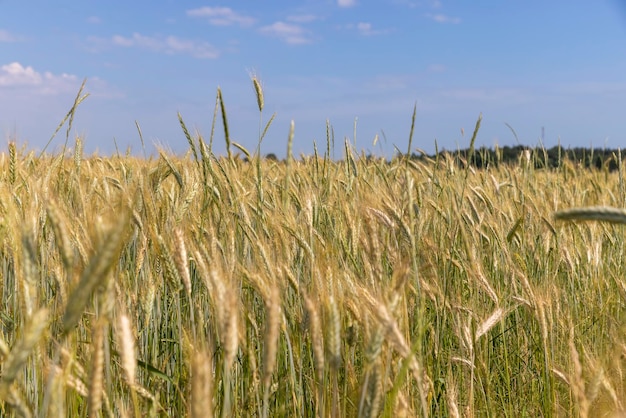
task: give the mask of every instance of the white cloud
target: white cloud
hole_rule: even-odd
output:
[[[427,14],[426,17],[438,23],[442,23],[457,24],[461,23],[461,19],[457,17],[452,17],[442,14]]]
[[[202,8],[193,9],[186,11],[187,15],[191,17],[195,17],[208,18],[209,23],[218,26],[227,26],[235,24],[242,26],[250,26],[255,23],[255,19],[251,17],[240,14],[227,7],[200,7]]]
[[[37,85],[42,83],[42,76],[31,67],[23,67],[19,62],[14,62],[0,67],[0,86],[4,87],[22,85]]]
[[[352,7],[356,5],[356,0],[338,0],[338,2],[337,2],[339,7],[346,8]]]
[[[289,44],[302,44],[311,43],[308,31],[298,25],[278,21],[271,25],[260,28],[260,32],[267,35],[276,37]]]
[[[70,90],[77,90],[80,82],[77,76],[64,73],[57,75],[50,72],[39,72],[30,66],[24,66],[18,62],[14,62],[0,66],[0,89],[5,88],[35,88],[39,93],[46,94],[56,94],[66,92]]]
[[[93,24],[99,24],[102,22],[101,18],[100,18],[96,16],[91,16],[86,19],[87,24],[88,23]]]
[[[120,35],[116,35],[111,38],[111,44],[123,47],[136,47],[158,52],[169,54],[185,54],[190,55],[196,58],[213,59],[219,57],[219,51],[208,42],[183,39],[173,36],[169,36],[164,38],[160,37],[154,37],[142,35],[138,33],[134,33],[131,37],[125,37]]]

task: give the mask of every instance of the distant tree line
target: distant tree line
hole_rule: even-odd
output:
[[[540,147],[533,148],[520,145],[499,147],[493,149],[485,147],[476,148],[471,156],[469,148],[452,151],[442,150],[438,154],[414,153],[410,156],[411,160],[418,161],[424,161],[451,160],[455,162],[461,167],[465,167],[467,163],[476,168],[498,167],[502,165],[532,165],[535,169],[550,168],[558,168],[566,162],[587,169],[604,169],[610,171],[618,170],[620,158],[625,158],[618,149],[595,148],[584,148],[580,147],[568,148],[557,146],[548,149]],[[283,162],[275,154],[269,153],[265,157],[268,161]],[[379,161],[385,158],[367,154],[366,159],[370,161]],[[405,158],[405,155],[396,155],[393,159]]]
[[[536,168],[557,168],[567,161],[580,167],[587,168],[606,169],[610,171],[618,170],[618,163],[621,151],[616,149],[588,148],[577,147],[573,148],[564,148],[558,145],[548,149],[540,147],[532,148],[519,145],[499,147],[495,149],[483,147],[475,149],[470,159],[470,149],[464,149],[453,151],[442,150],[438,155],[427,155],[423,153],[410,155],[412,160],[434,160],[444,158],[451,158],[459,164],[463,166],[468,163],[477,168],[496,167],[502,164],[508,165],[531,164]]]

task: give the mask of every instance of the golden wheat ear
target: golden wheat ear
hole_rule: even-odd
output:
[[[70,295],[68,301],[63,318],[63,322],[62,326],[64,334],[68,334],[79,322],[85,308],[89,302],[91,296],[98,285],[103,283],[107,280],[109,273],[119,261],[119,256],[124,243],[129,218],[125,212],[120,219],[116,221],[102,240],[93,254],[88,265],[82,273],[78,283]]]

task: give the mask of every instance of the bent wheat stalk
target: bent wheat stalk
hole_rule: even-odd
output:
[[[626,224],[626,210],[617,208],[602,206],[594,206],[590,207],[586,207],[576,208],[559,211],[554,213],[554,220],[585,221],[598,221],[623,224]]]

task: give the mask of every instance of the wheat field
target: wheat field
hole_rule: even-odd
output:
[[[27,417],[158,417],[162,416],[221,417],[506,417],[621,416],[626,400],[626,290],[624,228],[614,209],[607,217],[570,208],[594,206],[622,207],[626,200],[621,171],[583,170],[567,160],[557,169],[537,169],[527,162],[476,170],[459,158],[420,161],[399,157],[389,161],[357,155],[346,140],[343,160],[332,160],[329,152],[296,159],[291,156],[292,128],[286,161],[264,159],[227,140],[228,156],[214,156],[210,141],[189,134],[180,118],[190,149],[184,156],[161,151],[156,158],[84,156],[80,137],[70,152],[37,155],[10,142],[8,153],[0,156],[0,415]],[[260,133],[259,145],[272,119]]]

